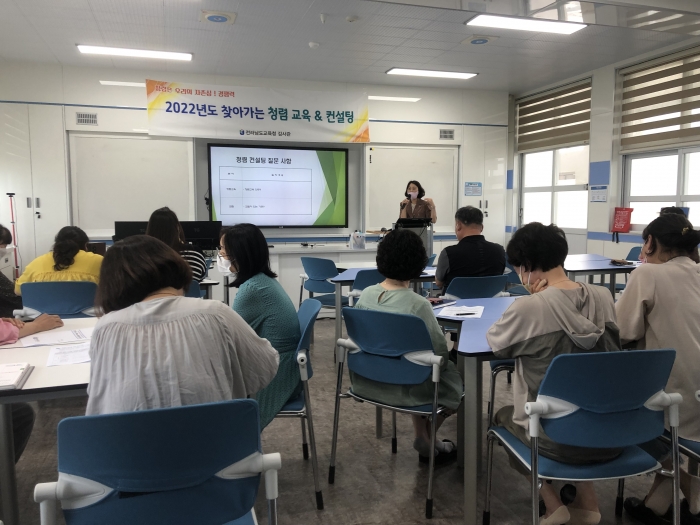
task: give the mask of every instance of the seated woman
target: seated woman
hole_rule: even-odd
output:
[[[456,411],[460,404],[463,392],[462,381],[454,365],[448,358],[448,351],[445,338],[438,324],[429,301],[409,288],[410,281],[420,276],[427,263],[427,255],[421,239],[412,231],[401,229],[388,233],[378,247],[377,264],[379,272],[387,278],[382,283],[368,287],[363,291],[355,308],[418,316],[425,322],[431,338],[434,354],[444,357],[439,386],[439,404],[450,411]],[[351,372],[352,389],[356,394],[377,401],[396,406],[410,406],[433,405],[434,386],[431,378],[418,385],[393,385],[376,382]],[[428,463],[430,451],[430,422],[420,416],[412,416],[415,434],[414,447],[419,453],[419,460]],[[435,462],[443,462],[456,457],[456,445],[450,441],[436,442]],[[437,429],[444,422],[445,416],[438,416]]]
[[[21,284],[35,282],[64,281],[88,281],[98,283],[103,256],[86,251],[89,240],[83,229],[73,226],[66,226],[61,229],[56,236],[52,252],[39,256],[27,265],[23,273],[15,283],[15,293],[21,295]]]
[[[5,318],[0,319],[0,345],[13,344],[20,338],[63,326],[62,320],[56,315],[42,314],[33,321],[25,323],[17,319]],[[35,419],[34,409],[27,403],[14,403],[10,405],[11,411],[14,446],[14,459],[15,463],[19,460],[26,446],[32,431]]]
[[[176,252],[162,242],[149,236],[139,235],[118,242],[107,251],[101,273],[97,303],[106,313],[97,323],[93,333],[90,350],[91,366],[86,415],[123,412],[188,405],[251,397],[266,386],[275,376],[278,364],[278,354],[265,339],[260,339],[238,314],[219,301],[204,301],[182,296],[192,280],[190,267]]]
[[[694,397],[700,386],[700,274],[698,247],[700,234],[684,216],[679,214],[662,214],[643,230],[644,243],[640,256],[648,262],[632,272],[624,291],[616,306],[617,317],[623,346],[639,349],[672,348],[676,350],[676,357],[667,386],[667,391],[682,393],[683,400],[680,410],[679,437],[700,442],[700,405]],[[628,513],[643,523],[658,523],[669,510],[672,502],[672,480],[658,475],[645,501],[630,497],[623,504]],[[680,469],[681,489],[686,498],[681,508],[681,523],[700,523],[700,478]],[[654,441],[644,448],[671,469],[671,463],[667,456],[671,449]]]
[[[612,295],[606,288],[570,281],[562,267],[568,252],[568,245],[563,231],[555,225],[546,226],[540,223],[529,223],[514,233],[506,249],[508,259],[532,295],[517,299],[487,333],[487,339],[497,359],[516,359],[513,381],[514,405],[504,407],[495,415],[495,424],[506,428],[529,447],[528,418],[524,410],[525,403],[536,399],[540,384],[552,359],[561,354],[616,351],[621,349]],[[577,483],[576,499],[566,508],[550,484],[543,484],[540,493],[546,505],[546,514],[541,519],[540,524],[557,525],[571,522],[591,524],[599,523],[601,518],[594,488],[592,482]],[[595,449],[569,446],[553,442],[540,430],[539,451],[542,456],[565,463],[588,464],[612,460],[621,453],[621,449]],[[511,457],[511,465],[529,478],[529,472]]]
[[[295,358],[295,353],[301,337],[299,322],[295,308],[290,298],[276,279],[276,274],[271,270],[267,242],[260,229],[253,225],[243,223],[223,230],[220,242],[221,248],[220,255],[233,274],[234,279],[230,286],[239,288],[232,308],[249,324],[259,337],[266,338],[279,354],[279,366],[277,374],[270,384],[258,393],[256,398],[260,406],[261,429],[265,428],[292,396],[298,395],[301,390],[301,383],[298,365]]]
[[[186,260],[192,271],[192,276],[195,281],[200,282],[205,278],[207,271],[206,261],[202,252],[196,247],[190,244],[186,244],[184,232],[176,214],[166,206],[154,211],[151,215],[149,219],[146,231],[146,235],[157,238],[176,251]]]
[[[14,283],[2,273],[0,273],[0,317],[12,317],[14,310],[22,309],[22,298],[15,293],[14,288]],[[8,245],[11,245],[13,241],[11,232],[4,226],[0,225],[0,258],[11,257],[12,253],[11,249],[8,249]]]

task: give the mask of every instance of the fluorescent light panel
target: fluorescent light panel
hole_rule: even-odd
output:
[[[192,61],[192,53],[186,53],[159,51],[119,48],[95,46],[77,45],[79,52],[86,54],[92,54],[118,56],[142,58],[150,58],[171,60]]]
[[[445,71],[440,71],[422,70],[414,69],[392,68],[385,74],[415,76],[424,77],[446,78],[457,79],[470,79],[478,74],[472,73],[453,72]]]
[[[111,86],[134,87],[146,87],[146,83],[133,82],[113,81],[101,80],[98,82],[102,85]]]
[[[374,96],[368,96],[368,100],[380,100],[384,101],[403,102],[416,102],[422,99],[419,98],[403,97]]]
[[[465,23],[466,25],[492,28],[507,29],[563,34],[571,34],[586,27],[586,24],[524,18],[518,18],[488,15],[479,15]]]

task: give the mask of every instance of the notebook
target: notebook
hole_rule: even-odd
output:
[[[26,363],[16,363],[0,364],[0,390],[6,390],[21,389],[34,367],[25,362]]]

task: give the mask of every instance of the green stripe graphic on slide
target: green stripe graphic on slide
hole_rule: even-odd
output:
[[[325,208],[319,215],[314,225],[324,225],[343,224],[345,216],[346,187],[345,164],[344,160],[345,152],[329,151],[316,151],[323,172],[326,183],[326,189],[330,197],[330,201]]]

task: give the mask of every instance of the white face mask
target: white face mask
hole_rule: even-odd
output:
[[[229,259],[225,258],[219,254],[217,257],[217,267],[219,271],[222,275],[231,275],[236,273],[231,271],[231,262]]]
[[[531,292],[530,287],[530,283],[531,273],[528,274],[528,280],[527,285],[523,280],[522,275],[523,274],[519,273],[519,277],[524,288],[529,292]]]
[[[418,194],[417,190],[416,192],[408,192],[409,196],[410,196],[411,200],[416,200],[418,195]]]

